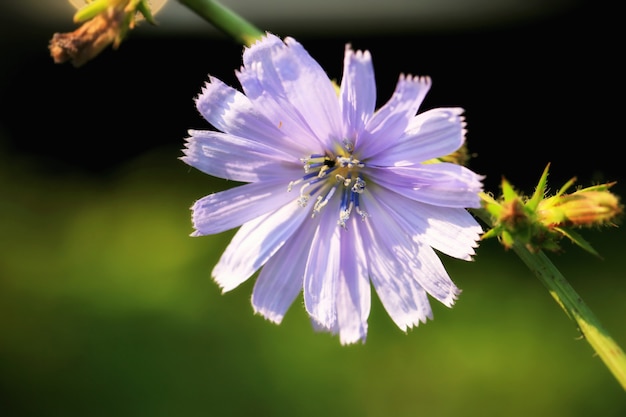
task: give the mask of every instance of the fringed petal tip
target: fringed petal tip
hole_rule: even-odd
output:
[[[427,278],[423,280],[423,285],[428,295],[447,307],[451,308],[459,297],[462,291],[446,276],[444,277],[439,277],[432,279]],[[428,308],[431,312],[432,309]]]
[[[277,325],[281,324],[285,314],[278,313],[274,311],[269,310],[265,308],[259,308],[253,305],[253,310],[254,314],[262,317],[266,320],[272,323]]]
[[[222,295],[227,293],[238,287],[239,283],[235,284],[232,283],[219,277],[217,274],[213,273],[212,276],[213,281],[217,284],[220,290]]]
[[[359,61],[363,62],[367,62],[371,61],[371,55],[369,50],[355,50],[352,48],[352,44],[348,43],[345,46],[344,59],[349,59],[353,58]]]
[[[425,324],[429,321],[434,320],[434,314],[429,304],[426,309],[420,312],[419,316],[415,315],[412,315],[409,320],[401,321],[393,320],[403,333],[408,334],[413,329],[419,327],[420,324]],[[447,297],[439,301],[448,308],[452,308],[462,291],[455,286],[450,292]]]
[[[329,326],[324,324],[317,320],[312,316],[310,316],[310,321],[314,331],[322,333],[328,333],[334,336],[339,336],[341,345],[345,346],[359,343],[361,344],[365,344],[367,339],[367,325],[365,322],[365,327],[358,330],[345,327],[341,327],[336,323]]]
[[[401,323],[394,320],[394,322],[399,329],[403,334],[408,335],[413,329],[418,328],[420,324],[426,324],[429,320],[433,320],[432,312],[411,321],[408,321]]]
[[[263,35],[257,39],[252,43],[248,46],[245,47],[245,49],[249,49],[260,44],[265,42],[269,39],[275,40],[281,38],[276,35],[268,31],[265,31]]]
[[[220,93],[227,85],[219,79],[213,76],[209,75],[207,80],[201,88],[199,93],[194,97],[193,101],[196,108],[200,113],[203,117],[207,118],[205,114],[207,109],[212,103],[213,99],[215,95]]]
[[[366,343],[366,335],[363,335],[359,337],[355,338],[346,338],[342,335],[340,335],[340,342],[342,346],[353,345],[359,343],[363,345]]]
[[[184,148],[180,150],[183,154],[176,158],[189,165],[192,165],[190,157],[193,155],[193,148],[196,142],[196,140],[194,137],[195,130],[188,130],[188,136],[184,138]]]
[[[413,329],[419,327],[420,324],[426,324],[430,320],[434,320],[433,312],[429,303],[423,310],[413,311],[412,313],[404,315],[403,317],[391,317],[394,322],[403,333],[407,334]]]
[[[454,286],[451,290],[447,297],[440,302],[447,307],[452,308],[458,299],[462,291],[462,290]]]
[[[256,39],[250,44],[244,46],[243,50],[244,56],[252,50],[262,47],[266,44],[286,43],[290,38],[285,36],[284,40],[278,36],[268,31],[265,31],[264,35]]]
[[[405,82],[418,84],[422,86],[430,88],[432,84],[432,80],[430,76],[418,76],[410,74],[401,73],[399,76],[398,83]]]

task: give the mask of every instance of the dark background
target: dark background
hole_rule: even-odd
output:
[[[0,8],[0,415],[9,417],[40,416],[397,416],[504,416],[623,417],[626,413],[625,393],[545,289],[520,261],[493,241],[482,242],[474,263],[443,258],[449,273],[464,292],[452,310],[433,302],[435,320],[405,334],[396,328],[374,295],[367,344],[343,347],[335,337],[313,332],[300,300],[293,305],[280,327],[253,315],[249,301],[253,280],[224,295],[210,279],[210,272],[233,232],[192,240],[189,207],[195,199],[230,185],[196,172],[178,160],[188,128],[207,128],[192,103],[209,73],[235,86],[234,70],[241,64],[241,47],[214,30],[176,31],[141,24],[116,51],[109,49],[81,68],[53,63],[46,48],[53,33],[74,30],[71,20],[32,20],[29,15],[46,11],[17,12],[7,1]],[[280,35],[294,35],[334,78],[340,79],[345,42],[372,51],[381,105],[390,96],[400,73],[431,76],[434,84],[422,107],[459,106],[466,108],[471,168],[486,176],[486,189],[497,193],[502,175],[529,194],[547,163],[553,164],[549,181],[553,192],[574,175],[582,186],[616,180],[615,192],[622,196],[625,173],[622,156],[624,95],[623,26],[616,2],[572,2],[558,11],[502,23],[431,28],[371,20],[353,21],[342,30],[326,30],[327,21],[309,21],[306,27],[286,22],[253,22]],[[620,345],[626,346],[625,234],[621,227],[581,231],[602,256],[601,260],[564,241],[565,253],[549,256]]]
[[[400,72],[432,76],[433,87],[422,107],[463,106],[466,110],[469,149],[476,155],[470,166],[487,176],[490,190],[499,183],[501,174],[520,186],[532,185],[548,162],[552,163],[555,183],[576,175],[584,186],[595,181],[613,181],[622,174],[620,145],[624,65],[622,61],[623,33],[615,7],[603,2],[579,2],[558,12],[503,25],[423,31],[402,25],[398,31],[386,22],[362,22],[359,30],[325,33],[321,21],[319,33],[307,31],[300,37],[296,26],[274,24],[286,34],[297,37],[333,78],[340,79],[344,43],[352,43],[355,48],[372,51],[381,104],[389,98]],[[204,127],[191,102],[209,73],[237,86],[233,71],[241,64],[240,47],[225,36],[212,32],[180,35],[144,25],[133,32],[118,51],[106,50],[99,58],[76,70],[70,64],[54,65],[46,50],[51,33],[72,30],[75,26],[51,27],[12,26],[11,16],[4,15],[2,82],[2,124],[9,138],[8,150],[45,157],[52,163],[98,175],[152,148],[163,146],[180,148],[188,127]],[[372,26],[371,36],[361,26]]]

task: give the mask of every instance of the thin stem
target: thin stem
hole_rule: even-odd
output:
[[[190,9],[195,13],[243,45],[250,46],[265,34],[253,25],[229,9],[218,2],[213,0],[177,0],[182,4]]]
[[[626,356],[621,348],[613,339],[585,303],[546,255],[541,251],[534,253],[529,251],[523,244],[514,243],[513,250],[547,288],[552,296],[570,318],[575,321],[581,333],[626,391]],[[491,226],[491,218],[485,210],[473,210],[474,214],[486,223]]]

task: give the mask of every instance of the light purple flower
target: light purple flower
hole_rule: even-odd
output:
[[[224,292],[234,289],[261,268],[252,294],[253,311],[278,324],[302,290],[305,307],[316,329],[338,334],[343,345],[366,340],[372,285],[391,318],[403,332],[433,317],[427,294],[450,307],[460,292],[450,278],[434,249],[458,259],[471,260],[482,229],[466,208],[480,206],[478,193],[482,190],[482,177],[462,166],[450,163],[423,163],[456,152],[465,142],[465,125],[461,108],[437,108],[415,115],[431,85],[428,77],[400,76],[395,92],[388,102],[375,112],[376,92],[371,54],[346,47],[342,80],[339,92],[320,66],[297,41],[268,34],[243,52],[243,66],[236,74],[244,93],[211,76],[196,100],[197,109],[216,130],[190,130],[182,160],[207,174],[247,184],[203,197],[192,205],[194,236],[216,234],[241,225],[211,274]]]

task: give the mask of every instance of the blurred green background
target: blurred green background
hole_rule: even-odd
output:
[[[539,282],[516,257],[491,241],[483,242],[473,263],[444,258],[450,274],[464,292],[452,310],[433,302],[435,320],[405,334],[397,329],[375,296],[366,344],[341,347],[337,338],[313,331],[299,299],[279,327],[253,315],[250,302],[253,280],[223,296],[209,274],[233,232],[192,239],[189,207],[195,199],[231,185],[198,173],[178,160],[187,128],[206,128],[191,102],[209,72],[234,84],[233,71],[240,63],[240,47],[215,34],[162,34],[139,30],[117,51],[108,51],[81,69],[51,63],[46,46],[53,31],[72,30],[71,22],[23,25],[4,14],[0,77],[0,415],[5,416],[398,416],[490,416],[619,417],[626,415],[624,391]],[[614,52],[621,29],[604,23],[613,15],[580,7],[551,17],[499,27],[397,33],[305,35],[300,39],[334,76],[339,78],[344,43],[372,50],[382,100],[387,98],[400,72],[430,74],[435,82],[427,106],[461,105],[467,108],[469,148],[478,154],[470,166],[488,176],[487,188],[496,191],[501,174],[529,192],[547,162],[552,161],[554,189],[575,174],[581,185],[623,179],[622,156],[612,150],[623,137],[621,104],[609,106],[608,98],[623,91],[622,71]],[[626,347],[625,231],[620,227],[583,232],[604,258],[598,259],[565,242],[566,253],[550,256],[620,345]],[[390,51],[390,42],[405,53]],[[624,196],[621,182],[615,192]]]

